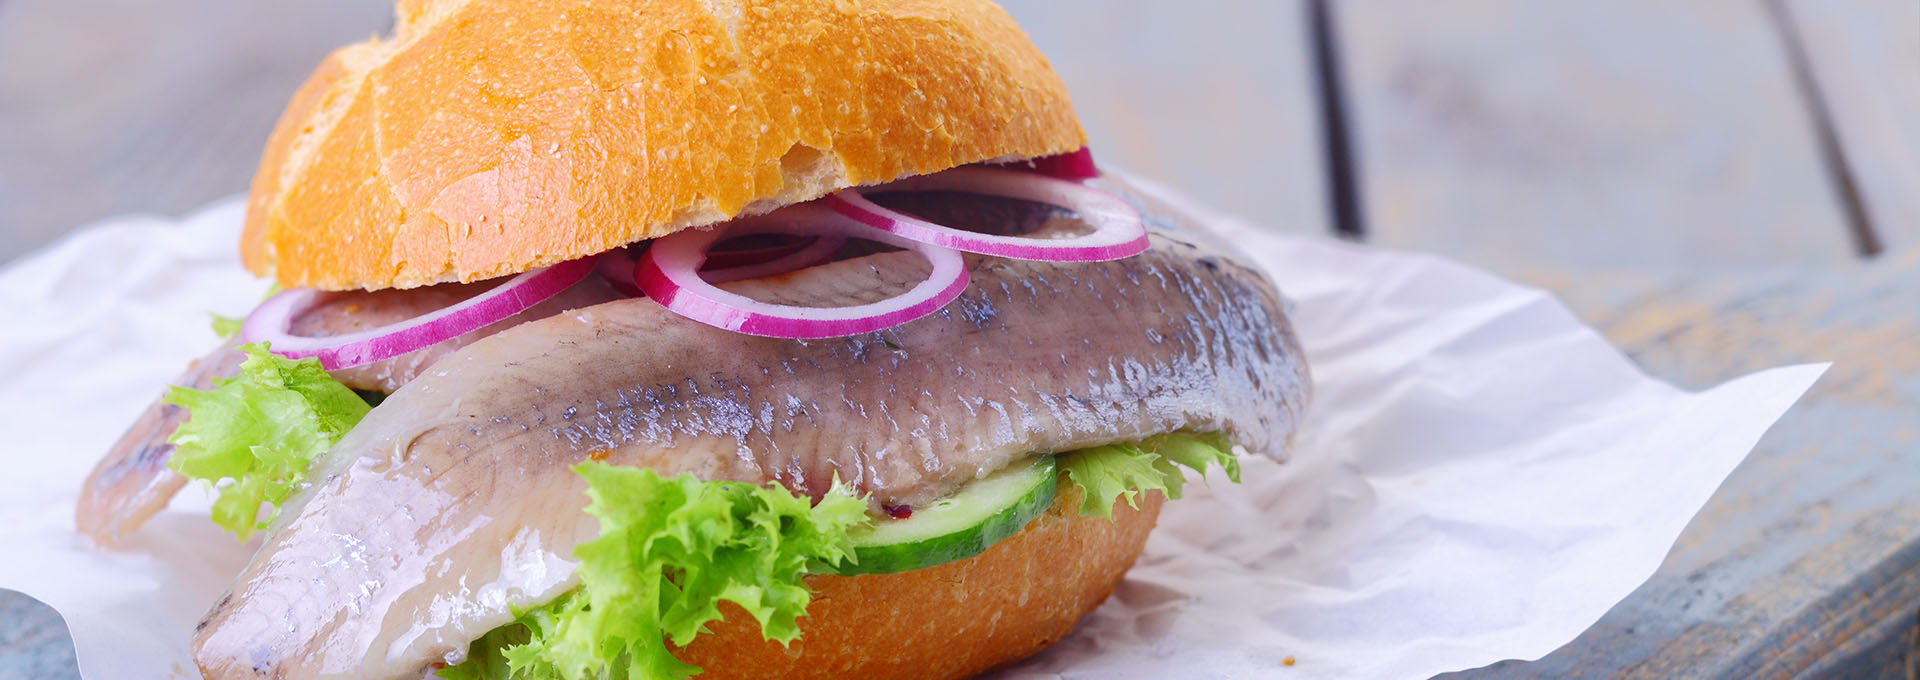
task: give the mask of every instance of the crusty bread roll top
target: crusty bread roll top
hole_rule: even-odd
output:
[[[694,227],[810,199],[841,189],[990,160],[1014,160],[1074,151],[1085,144],[1061,81],[1009,16],[987,0],[553,0],[404,0],[392,36],[347,46],[331,54],[296,94],[268,142],[252,191],[242,243],[245,266],[286,286],[344,289],[410,287],[512,274]]]

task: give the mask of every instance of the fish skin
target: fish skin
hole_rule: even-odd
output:
[[[614,301],[518,326],[458,350],[389,398],[326,456],[228,596],[213,608],[195,636],[196,660],[208,678],[419,678],[433,663],[458,661],[471,640],[574,587],[572,547],[596,534],[581,480],[569,467],[589,459],[711,479],[777,483],[817,498],[836,476],[888,504],[926,502],[1031,453],[1067,450],[1177,430],[1221,431],[1250,451],[1282,457],[1309,396],[1310,378],[1277,293],[1259,272],[1161,221],[1148,254],[1110,263],[1055,264],[968,257],[973,280],[964,294],[935,314],[877,334],[804,342],[744,336],[686,321],[643,299]],[[901,288],[925,270],[913,254],[886,252],[744,285],[797,298],[842,294],[875,277]]]
[[[165,466],[175,448],[167,440],[190,416],[185,409],[156,399],[100,460],[83,483],[75,512],[75,527],[103,546],[116,546],[164,507],[189,480]],[[291,322],[289,331],[295,335],[319,337],[339,335],[399,322],[460,302],[491,287],[486,284],[454,284],[416,289],[330,293]],[[382,361],[331,372],[334,377],[353,389],[393,392],[447,354],[478,339],[523,322],[622,297],[596,274],[555,296],[506,319],[434,345]],[[173,384],[203,390],[212,388],[216,380],[234,377],[246,354],[236,349],[237,341],[229,341],[193,364]]]
[[[184,408],[157,400],[147,408],[94,467],[82,485],[75,509],[75,527],[102,545],[116,545],[158,512],[189,480],[165,466],[175,447],[166,440],[189,416]],[[173,383],[197,389],[211,389],[214,380],[234,376],[245,355],[230,341],[193,364]]]

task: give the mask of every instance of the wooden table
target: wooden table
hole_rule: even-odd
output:
[[[1209,202],[1283,229],[1344,234],[1383,246],[1438,251],[1553,290],[1654,374],[1694,388],[1781,363],[1833,360],[1834,370],[1767,436],[1685,532],[1659,573],[1577,640],[1540,661],[1502,663],[1457,677],[1920,677],[1920,288],[1920,0],[1219,0],[1178,4],[1149,0],[1023,0],[1007,2],[1066,78],[1102,159],[1171,182]],[[246,186],[260,142],[286,96],[328,46],[386,29],[385,0],[169,0],[0,0],[0,260],[16,256],[86,219],[138,209],[176,213]],[[0,677],[73,677],[71,650],[51,612],[16,595],[0,599]]]

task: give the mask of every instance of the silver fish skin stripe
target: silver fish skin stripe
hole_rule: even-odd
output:
[[[836,477],[889,504],[922,504],[1025,457],[1183,430],[1220,431],[1251,452],[1282,456],[1308,400],[1310,378],[1278,293],[1261,273],[1208,244],[1210,238],[1154,220],[1153,248],[1141,256],[1113,262],[1065,264],[969,257],[971,284],[962,297],[931,316],[879,333],[817,342],[749,337],[686,321],[644,298],[607,302],[516,326],[457,350],[396,392],[315,465],[313,479],[196,634],[197,660],[209,678],[419,678],[433,663],[458,661],[472,640],[574,587],[572,548],[597,533],[575,464],[592,459],[721,481],[774,482],[817,498]],[[830,264],[735,288],[784,301],[844,304],[852,292],[910,285],[926,272],[917,255],[893,251]]]

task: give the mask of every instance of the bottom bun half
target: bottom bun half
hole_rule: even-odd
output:
[[[1142,494],[1137,510],[1120,501],[1111,519],[1079,516],[1080,489],[1063,479],[1053,505],[1021,531],[971,558],[914,571],[881,575],[806,577],[815,596],[800,623],[803,635],[789,646],[765,640],[751,617],[730,603],[721,603],[725,618],[676,655],[703,669],[699,680],[848,678],[934,680],[967,677],[1026,658],[1066,636],[1080,618],[1106,599],[1138,556],[1164,502],[1160,493]]]

